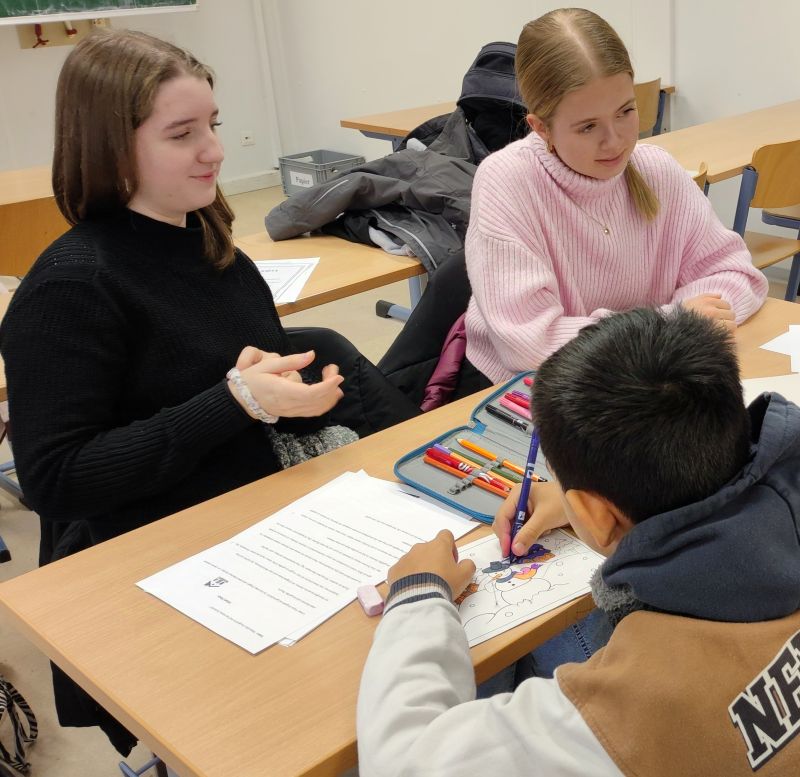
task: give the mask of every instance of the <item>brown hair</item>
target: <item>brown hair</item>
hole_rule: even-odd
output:
[[[515,64],[518,87],[529,112],[534,114],[546,124],[550,121],[558,105],[566,94],[585,85],[595,78],[627,73],[633,78],[633,70],[627,50],[614,29],[601,17],[588,10],[576,8],[564,8],[552,11],[525,25],[519,38]],[[648,220],[653,219],[659,210],[659,201],[630,159],[624,172],[630,193],[638,212]]]
[[[165,82],[183,74],[205,79],[213,89],[213,75],[209,69],[184,50],[144,33],[126,30],[99,30],[77,44],[64,63],[58,80],[55,122],[55,144],[52,174],[53,189],[59,209],[70,224],[104,216],[125,207],[138,187],[134,140],[134,132],[150,115],[158,89]],[[233,261],[234,251],[231,230],[233,214],[218,186],[214,203],[195,211],[202,229],[205,257],[222,269]]]

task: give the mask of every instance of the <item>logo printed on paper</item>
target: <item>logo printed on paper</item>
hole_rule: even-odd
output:
[[[229,582],[226,578],[220,576],[207,581],[204,585],[212,588],[219,587]]]

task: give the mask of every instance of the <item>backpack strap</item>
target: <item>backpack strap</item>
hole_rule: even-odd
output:
[[[0,740],[0,762],[5,763],[24,774],[29,774],[30,764],[25,757],[26,745],[32,744],[38,736],[38,726],[36,718],[28,703],[10,682],[0,675],[0,727],[6,717],[10,722],[14,737],[13,756]]]

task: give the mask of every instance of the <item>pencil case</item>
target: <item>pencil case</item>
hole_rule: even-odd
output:
[[[529,372],[520,374],[501,386],[473,409],[467,424],[450,430],[429,441],[401,457],[394,465],[394,473],[398,479],[483,523],[491,523],[506,494],[503,489],[521,480],[525,469],[533,425],[530,419],[530,389],[536,373]],[[544,456],[539,452],[534,470],[537,479],[550,479]],[[474,482],[479,479],[493,488],[479,487]],[[458,471],[447,457],[463,465]],[[518,404],[508,396],[528,401],[528,408],[522,401]],[[432,448],[439,455],[429,454]]]

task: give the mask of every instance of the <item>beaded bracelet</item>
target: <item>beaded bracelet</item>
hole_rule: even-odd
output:
[[[258,402],[253,396],[248,387],[242,378],[239,370],[235,367],[228,371],[226,378],[233,383],[234,388],[249,410],[251,415],[262,422],[268,424],[273,424],[277,422],[279,417],[264,410]]]

